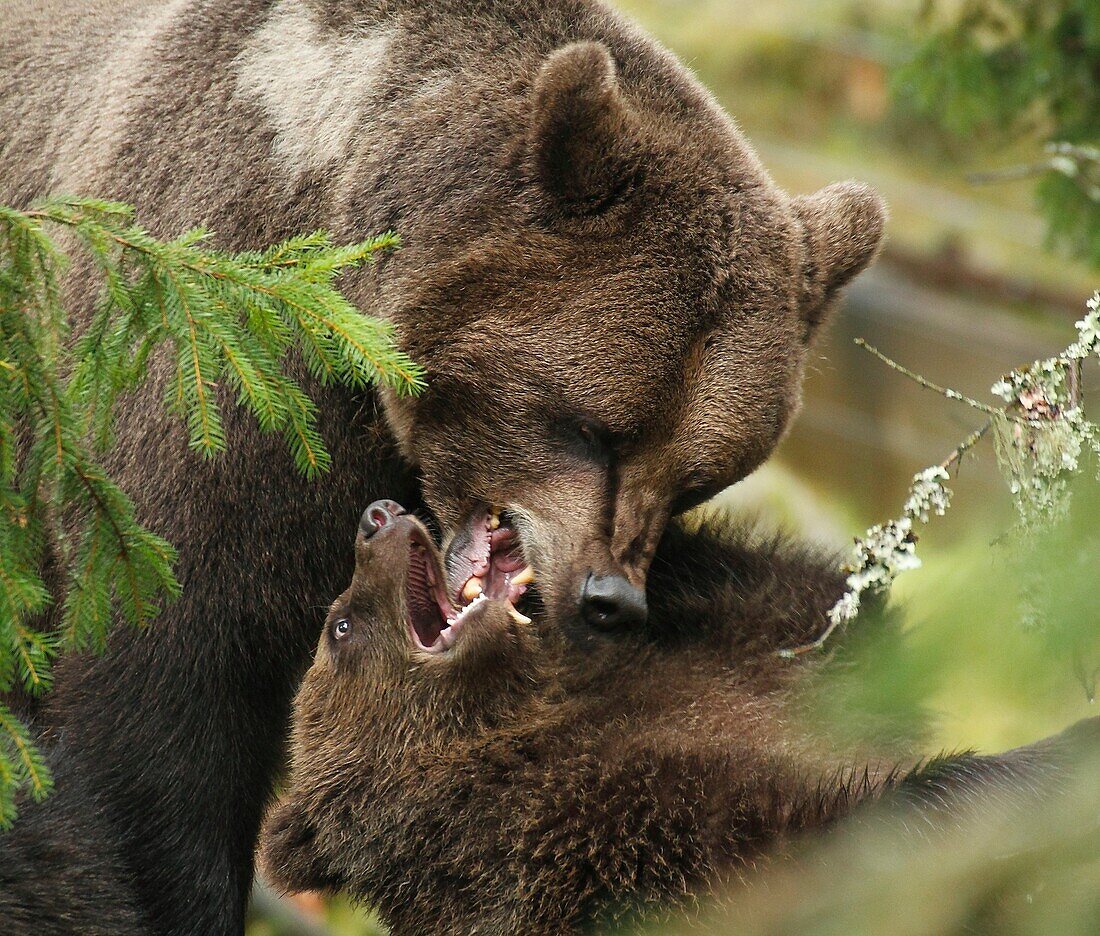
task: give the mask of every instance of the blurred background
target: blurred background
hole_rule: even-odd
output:
[[[1093,0],[964,0],[942,3],[908,0],[615,0],[618,5],[679,55],[737,121],[779,184],[797,194],[849,177],[874,185],[891,207],[887,246],[878,264],[858,279],[808,367],[803,412],[771,463],[719,499],[719,509],[747,510],[837,547],[872,525],[899,515],[913,473],[941,461],[983,420],[980,414],[922,388],[884,366],[852,342],[858,336],[929,379],[990,402],[989,387],[1001,374],[1066,347],[1100,278],[1100,155],[1088,148],[1100,144],[1100,4]],[[1054,630],[1030,631],[1020,627],[1019,567],[992,544],[1012,522],[1012,504],[988,439],[953,477],[954,505],[919,534],[923,567],[900,578],[893,596],[905,606],[911,637],[904,651],[877,656],[872,679],[855,694],[839,695],[832,715],[843,720],[845,706],[918,709],[931,715],[932,747],[1001,750],[1054,732],[1094,712],[1095,584],[1100,578],[1095,538],[1100,498],[1078,497],[1073,532],[1061,532],[1036,560],[1050,592],[1057,595]],[[250,934],[380,932],[365,914],[310,899],[292,907],[261,894]],[[821,932],[901,931],[838,918]],[[1090,923],[1027,932],[1095,932]],[[1093,367],[1088,401],[1096,412],[1098,377]],[[1062,156],[1047,149],[1053,141],[1080,148]],[[774,918],[757,931],[788,931]],[[924,898],[949,884],[930,879]]]

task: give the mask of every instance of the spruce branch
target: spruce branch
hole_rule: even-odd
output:
[[[7,828],[17,816],[16,791],[27,789],[34,801],[40,801],[52,791],[52,780],[47,766],[41,754],[37,749],[26,726],[4,705],[0,703],[0,828]]]
[[[35,696],[51,688],[51,660],[67,650],[102,650],[114,620],[143,628],[179,593],[173,546],[137,523],[134,504],[101,466],[99,456],[111,447],[116,404],[149,380],[152,360],[167,379],[165,407],[181,419],[192,447],[204,457],[215,457],[230,444],[221,421],[228,390],[264,431],[283,434],[297,468],[311,478],[326,470],[331,460],[317,427],[317,407],[291,372],[296,354],[319,382],[361,388],[383,383],[399,394],[418,393],[424,387],[422,371],[395,346],[391,325],[357,310],[336,288],[336,277],[400,245],[394,233],[340,246],[321,230],[261,250],[233,254],[213,248],[207,231],[195,228],[172,240],[157,240],[136,224],[130,206],[92,199],[53,199],[24,212],[0,205],[0,694],[18,689]],[[19,795],[44,796],[51,785],[47,767],[28,730],[9,709],[0,707],[0,829],[14,819]],[[60,287],[68,257],[46,232],[52,225],[72,232],[66,244],[87,254],[100,278],[103,293],[74,337]],[[52,595],[40,575],[48,549],[60,571],[61,592]],[[58,609],[46,630],[40,616],[53,605]]]

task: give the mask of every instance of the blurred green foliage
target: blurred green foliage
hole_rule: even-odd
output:
[[[873,621],[857,621],[843,651],[835,679],[815,687],[816,711],[827,729],[842,736],[846,743],[860,726],[901,725],[913,730],[930,716],[934,722],[948,697],[957,717],[979,721],[989,709],[997,727],[986,731],[987,744],[995,749],[1029,741],[1061,729],[1069,721],[1092,714],[1100,669],[1100,632],[1097,610],[1100,585],[1100,486],[1088,469],[1077,482],[1068,518],[1030,541],[1013,537],[997,544],[973,538],[928,559],[920,584],[909,589],[910,598],[895,602],[908,623],[903,640],[879,635]],[[1041,618],[1029,627],[1021,626],[1032,606],[1041,608]],[[871,633],[857,633],[869,624]]]
[[[980,808],[939,829],[904,821],[863,819],[801,843],[791,860],[752,872],[693,928],[660,928],[662,934],[699,931],[812,936],[838,934],[1014,934],[1034,936],[1100,933],[1100,762],[1097,758],[1100,729],[1094,722],[1072,729],[1070,746],[1079,758],[1063,796],[1043,795],[1028,810]],[[935,594],[902,641],[882,636],[882,631],[854,635],[834,656],[834,675],[814,687],[810,707],[843,746],[887,729],[918,729],[944,685],[966,686],[981,683],[986,691],[971,703],[986,706],[994,697],[1030,724],[1013,726],[1028,741],[1063,727],[1074,696],[1080,716],[1097,715],[1093,702],[1100,665],[1097,599],[1100,586],[1100,489],[1090,475],[1079,484],[1070,516],[1035,540],[982,550],[969,547],[941,563],[924,589]],[[1018,626],[1022,607],[1039,602],[1046,613],[1043,626],[1024,631]]]
[[[1033,810],[1012,812],[1010,816],[971,815],[953,827],[938,832],[896,821],[857,823],[804,844],[795,861],[750,875],[745,886],[729,895],[727,904],[705,913],[701,924],[652,930],[667,935],[696,932],[812,936],[962,936],[1090,936],[1100,931],[1100,786],[1093,781],[1100,767],[1095,757],[1085,757],[1077,768],[1077,778],[1063,796],[1039,801]]]
[[[299,901],[289,898],[283,898],[261,885],[254,889],[246,931],[249,936],[386,936],[387,930],[373,914],[342,897],[321,898],[315,895],[307,895],[306,899]]]
[[[1100,5],[1094,0],[970,0],[948,3],[927,0],[919,20],[924,38],[910,62],[895,73],[895,84],[900,104],[927,118],[929,125],[968,145],[977,138],[996,145],[1014,144],[1022,138],[1033,143],[1036,153],[1034,165],[1007,170],[1004,179],[1038,176],[1037,195],[1053,241],[1100,268],[1100,107]],[[1045,151],[1040,148],[1043,142],[1053,145]]]

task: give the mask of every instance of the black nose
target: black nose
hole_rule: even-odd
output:
[[[582,617],[590,626],[603,630],[617,630],[644,624],[647,617],[647,605],[644,593],[632,585],[621,575],[598,576],[590,573],[582,588],[580,604]]]
[[[359,528],[365,538],[369,538],[395,519],[406,512],[402,506],[391,500],[383,499],[371,503],[362,515]]]

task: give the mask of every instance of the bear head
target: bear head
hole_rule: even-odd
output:
[[[885,207],[872,190],[855,183],[838,183],[809,196],[790,198],[774,185],[730,119],[670,56],[639,65],[628,49],[613,53],[603,41],[568,43],[532,65],[527,92],[519,95],[516,136],[499,170],[501,203],[480,209],[478,233],[432,269],[416,299],[393,312],[404,346],[427,369],[428,391],[419,398],[386,397],[387,417],[407,456],[419,467],[425,497],[444,529],[449,601],[463,603],[479,595],[514,598],[492,538],[502,524],[514,571],[534,566],[538,594],[556,620],[576,619],[611,630],[644,622],[646,572],[667,520],[748,475],[774,450],[798,408],[806,354],[841,288],[874,258],[882,237]]]

